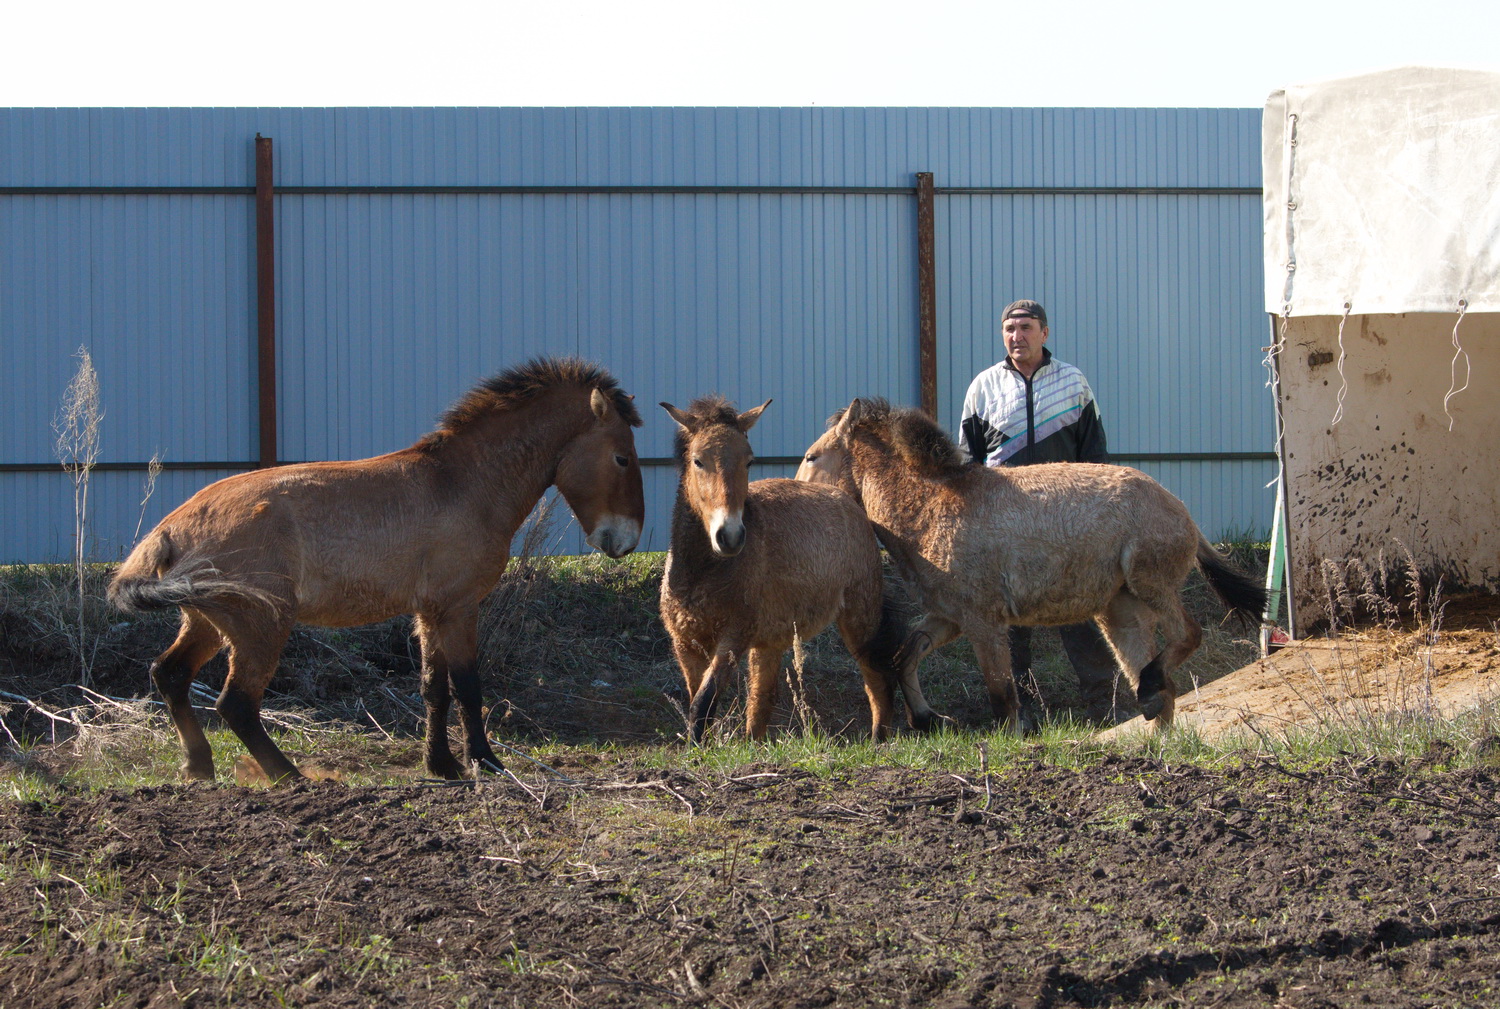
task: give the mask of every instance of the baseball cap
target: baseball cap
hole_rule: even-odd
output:
[[[1022,299],[1013,302],[1006,307],[1002,314],[1002,321],[1014,317],[1031,317],[1036,318],[1042,328],[1047,328],[1048,324],[1046,312],[1042,305],[1034,300]]]

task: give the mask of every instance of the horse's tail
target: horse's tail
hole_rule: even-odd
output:
[[[905,627],[897,608],[888,594],[883,593],[879,623],[870,637],[859,649],[858,658],[883,675],[892,689],[900,683],[900,652],[906,636]]]
[[[1200,533],[1196,558],[1208,584],[1229,610],[1249,626],[1257,625],[1262,621],[1267,601],[1267,590],[1254,579],[1231,566],[1226,557]]]
[[[274,608],[276,599],[261,589],[227,577],[208,559],[180,551],[165,531],[159,528],[148,535],[123,562],[107,589],[107,599],[117,609],[131,614],[177,607],[188,607],[211,611],[249,602]]]

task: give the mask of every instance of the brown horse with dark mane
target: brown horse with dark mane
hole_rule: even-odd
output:
[[[1126,467],[1072,463],[993,469],[964,461],[949,435],[926,415],[912,409],[894,409],[882,400],[853,400],[806,453],[797,478],[840,486],[861,502],[882,541],[918,593],[927,615],[904,645],[901,678],[914,727],[925,728],[932,718],[915,671],[927,653],[965,634],[971,639],[998,721],[1015,729],[1019,710],[1007,642],[1006,625],[1064,625],[1095,618],[1138,697],[1143,713],[1161,728],[1172,723],[1176,690],[1170,674],[1201,644],[1201,625],[1185,610],[1179,590],[1195,564],[1231,611],[1250,623],[1258,622],[1265,603],[1265,590],[1227,563],[1199,530],[1182,502],[1147,475]],[[1166,646],[1153,656],[1157,626]]]
[[[200,666],[228,645],[230,670],[215,708],[273,782],[285,782],[301,774],[268,736],[259,717],[262,697],[295,622],[349,627],[412,612],[422,649],[422,691],[427,711],[425,765],[429,773],[453,780],[466,771],[451,752],[446,727],[451,685],[465,725],[467,762],[493,770],[501,768],[485,732],[476,664],[477,611],[507,566],[511,538],[549,485],[556,486],[580,522],[590,545],[615,558],[629,553],[638,542],[644,517],[642,480],[631,429],[642,422],[631,399],[602,368],[574,359],[539,359],[501,374],[470,391],[445,413],[437,430],[404,450],[364,460],[295,464],[240,474],[209,485],[167,516],[128,556],[108,589],[111,602],[127,611],[181,607],[179,636],[152,666],[153,679],[167,703],[186,756],[182,771],[188,778],[213,779],[213,754],[189,702],[189,687]]]
[[[661,403],[679,427],[675,449],[680,484],[673,515],[670,549],[661,587],[660,609],[689,693],[689,726],[692,739],[700,743],[723,680],[748,652],[747,736],[759,740],[766,735],[784,654],[797,636],[808,641],[833,622],[860,666],[871,710],[873,739],[881,739],[890,729],[895,677],[894,655],[902,636],[891,609],[885,604],[879,547],[864,513],[840,490],[773,478],[750,482],[747,473],[753,455],[746,435],[770,401],[742,414],[721,397],[703,397],[684,410]]]

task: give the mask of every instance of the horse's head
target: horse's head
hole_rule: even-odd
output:
[[[858,500],[859,492],[852,475],[849,441],[852,429],[862,416],[864,405],[857,397],[848,408],[831,418],[827,431],[807,449],[795,476],[796,480],[838,487]]]
[[[630,553],[640,540],[645,510],[641,472],[630,422],[613,400],[598,388],[592,388],[588,403],[594,419],[589,426],[571,441],[559,460],[555,484],[584,529],[587,544],[616,559]]]
[[[684,500],[702,523],[714,554],[727,557],[737,555],[745,544],[744,510],[749,484],[748,468],[753,456],[747,434],[771,400],[743,413],[736,413],[732,405],[717,396],[694,400],[687,412],[665,402],[660,404],[678,425],[677,450],[681,490]]]

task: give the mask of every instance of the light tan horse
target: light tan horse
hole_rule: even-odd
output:
[[[691,699],[688,712],[691,738],[700,743],[723,680],[748,652],[749,680],[746,732],[752,740],[765,738],[784,654],[797,636],[809,641],[835,620],[842,639],[860,665],[871,710],[873,739],[881,739],[890,729],[895,676],[894,656],[902,635],[891,609],[884,604],[879,548],[866,517],[853,500],[839,490],[780,479],[748,480],[751,447],[746,435],[770,401],[742,414],[719,396],[696,399],[686,411],[661,403],[679,427],[675,451],[679,476],[669,552],[660,592],[660,609]]]
[[[1015,730],[1019,711],[1010,664],[1006,625],[1064,625],[1095,618],[1137,694],[1143,713],[1162,727],[1172,723],[1176,691],[1170,674],[1201,644],[1201,625],[1185,610],[1179,591],[1195,563],[1231,611],[1254,624],[1265,606],[1264,589],[1231,567],[1202,535],[1182,502],[1145,474],[1123,467],[1089,464],[1045,464],[996,470],[964,461],[948,434],[918,410],[892,408],[882,400],[857,400],[830,421],[829,430],[808,449],[797,478],[840,486],[861,502],[881,539],[919,595],[927,615],[903,647],[901,678],[914,727],[925,728],[932,718],[915,671],[928,652],[966,634],[971,639],[998,721]],[[1156,627],[1162,630],[1166,646],[1153,657]]]
[[[188,778],[213,779],[212,751],[190,706],[189,687],[200,666],[228,645],[229,672],[215,708],[274,782],[285,782],[300,773],[268,736],[259,717],[261,700],[294,622],[349,627],[412,612],[422,655],[422,692],[427,708],[425,766],[432,775],[459,779],[466,769],[451,754],[446,727],[451,685],[465,724],[467,760],[493,770],[501,767],[486,736],[475,662],[479,604],[505,571],[512,536],[548,486],[556,485],[583,527],[590,545],[615,558],[629,553],[638,542],[644,515],[642,481],[631,428],[642,423],[634,405],[605,371],[583,361],[542,359],[504,373],[474,388],[447,411],[436,431],[404,450],[365,460],[295,464],[237,475],[205,487],[164,519],[129,555],[110,585],[109,598],[122,611],[181,607],[183,620],[176,641],[152,664],[153,679],[168,705],[186,757],[182,770]]]

